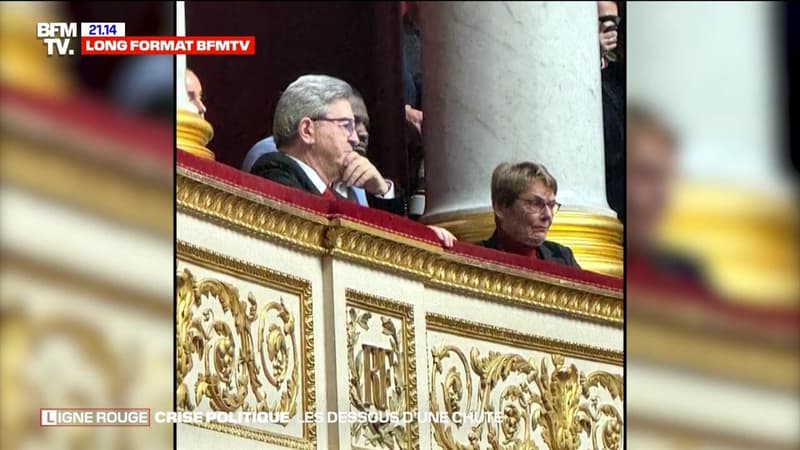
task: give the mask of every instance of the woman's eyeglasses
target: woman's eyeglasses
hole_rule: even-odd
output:
[[[535,195],[533,199],[518,198],[522,203],[525,210],[532,213],[538,213],[544,210],[545,206],[549,209],[555,214],[561,208],[561,204],[555,201],[548,202],[543,198]]]

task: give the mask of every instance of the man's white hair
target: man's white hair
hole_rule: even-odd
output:
[[[291,143],[297,136],[297,126],[302,118],[307,117],[314,119],[323,117],[327,114],[329,106],[338,100],[349,100],[353,93],[351,86],[344,81],[327,75],[304,75],[290,84],[282,94],[276,106],[273,123],[273,135],[276,146],[280,149]]]

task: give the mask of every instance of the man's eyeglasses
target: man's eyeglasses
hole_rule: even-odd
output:
[[[555,201],[548,202],[543,198],[535,195],[532,199],[518,198],[522,203],[524,209],[529,212],[534,213],[539,213],[543,211],[545,207],[549,208],[552,212],[554,214],[558,212],[561,206],[561,204]]]
[[[320,117],[311,119],[314,121],[322,121],[333,122],[341,128],[346,132],[348,137],[353,135],[355,132],[355,120],[348,118],[335,118]]]

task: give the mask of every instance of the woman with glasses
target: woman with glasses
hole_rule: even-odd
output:
[[[523,162],[515,164],[502,163],[493,172],[491,183],[492,204],[495,216],[496,228],[491,238],[482,244],[486,247],[573,267],[580,268],[570,248],[551,241],[546,240],[553,219],[560,206],[556,199],[558,187],[555,179],[543,165],[530,162]]]

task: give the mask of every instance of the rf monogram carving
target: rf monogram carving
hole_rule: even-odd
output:
[[[415,347],[413,308],[409,305],[348,289],[346,293],[347,299],[347,357],[349,373],[349,390],[351,411],[373,414],[373,418],[351,424],[351,447],[363,449],[419,450],[419,427],[415,417],[407,422],[398,422],[378,417],[400,416],[417,410]]]
[[[364,361],[364,402],[373,406],[377,409],[382,411],[387,409],[386,397],[386,393],[389,387],[391,357],[392,359],[391,351],[365,344],[363,345]]]

